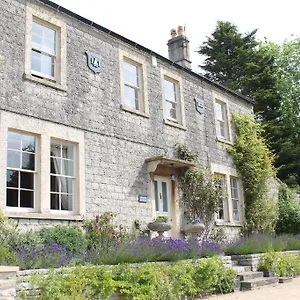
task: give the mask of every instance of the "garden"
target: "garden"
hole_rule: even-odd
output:
[[[300,255],[285,255],[286,251],[300,251],[300,204],[294,193],[285,185],[281,186],[277,203],[267,197],[267,180],[276,174],[272,164],[272,156],[259,136],[260,130],[255,123],[245,116],[234,116],[237,136],[233,145],[228,148],[241,175],[245,197],[245,213],[246,221],[241,230],[241,236],[230,242],[221,229],[214,226],[214,215],[217,211],[221,201],[222,193],[211,175],[198,166],[182,174],[179,179],[182,207],[185,213],[185,225],[196,226],[202,230],[201,234],[193,234],[181,239],[163,238],[162,232],[171,228],[164,218],[160,216],[148,225],[150,229],[161,223],[163,229],[151,229],[158,232],[159,236],[152,239],[141,230],[139,220],[135,220],[131,230],[114,221],[115,215],[110,211],[85,221],[79,226],[67,226],[59,225],[34,231],[21,232],[15,224],[0,213],[0,265],[17,266],[22,270],[38,270],[30,277],[30,283],[36,287],[34,294],[24,291],[19,295],[23,299],[41,299],[45,300],[68,299],[108,299],[113,295],[118,295],[125,299],[165,300],[201,297],[213,293],[226,293],[234,291],[237,272],[224,264],[224,256],[244,255],[261,253],[258,269],[264,271],[272,271],[279,276],[296,276],[300,274]],[[177,145],[178,158],[197,162],[197,155],[192,154],[185,145]],[[40,269],[50,269],[46,276],[41,276]]]

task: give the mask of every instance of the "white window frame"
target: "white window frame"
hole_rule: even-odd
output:
[[[23,189],[19,186],[18,188],[13,188],[7,187],[7,184],[5,184],[6,190],[10,189],[14,190],[18,190],[18,205],[17,207],[9,206],[7,204],[7,194],[6,192],[5,199],[5,205],[8,210],[14,211],[31,212],[35,212],[36,210],[36,193],[39,180],[39,174],[38,170],[39,162],[39,155],[38,151],[39,147],[39,137],[29,132],[18,131],[16,130],[8,129],[7,133],[8,135],[8,132],[14,132],[19,134],[31,136],[35,138],[35,153],[34,151],[35,163],[34,170],[28,170],[21,168],[15,168],[9,167],[6,163],[6,172],[9,171],[16,171],[20,172],[19,174],[22,172],[32,173],[34,176],[34,187],[32,191],[33,191],[33,206],[32,208],[20,207],[20,191],[22,190],[26,190],[27,189]],[[20,152],[20,159],[23,152],[27,153],[25,152],[27,151],[20,150],[20,151],[13,149],[14,151],[19,152]],[[8,150],[13,150],[8,147],[8,142],[6,145],[6,152],[7,154]],[[20,177],[18,180],[20,184]]]
[[[227,187],[226,180],[227,182],[226,175],[227,174],[216,173],[215,171],[214,175],[215,185],[222,189],[221,194],[222,192],[222,203],[219,204],[218,210],[216,213],[216,219],[220,221],[225,221],[227,218],[228,220],[228,212],[227,197],[228,199]],[[215,177],[222,177],[222,185],[219,184],[219,180]],[[223,217],[220,217],[220,213],[221,209],[223,212]]]
[[[161,70],[161,74],[162,96],[162,103],[163,107],[164,123],[167,125],[175,127],[186,130],[185,116],[184,105],[183,88],[182,81],[181,77],[176,74],[166,70],[162,69]],[[176,112],[176,119],[171,118],[168,113],[166,109],[166,102],[171,102],[166,98],[165,85],[165,80],[169,81],[175,85]]]
[[[84,132],[80,130],[53,123],[32,118],[8,112],[0,111],[0,155],[4,158],[0,160],[0,182],[3,182],[3,187],[0,191],[0,208],[7,217],[26,218],[80,220],[85,216],[85,172],[84,149]],[[37,141],[36,152],[38,156],[36,159],[37,163],[36,172],[37,172],[35,189],[35,207],[34,211],[28,212],[20,208],[11,208],[6,206],[6,179],[7,159],[6,157],[7,147],[6,143],[8,130],[31,134],[37,136]],[[74,173],[75,175],[75,183],[73,205],[73,211],[55,211],[50,209],[50,151],[51,139],[60,141],[64,143],[71,143],[75,149],[74,153],[75,165]]]
[[[224,215],[224,219],[219,219],[217,212],[215,215],[216,224],[218,225],[235,224],[241,226],[244,220],[244,196],[242,182],[238,173],[236,169],[229,167],[212,163],[211,166],[211,170],[212,174],[222,175],[225,176],[226,196],[223,203]],[[237,180],[238,188],[238,195],[239,199],[238,204],[239,220],[234,220],[234,213],[233,198],[231,187],[231,178],[235,178]]]
[[[50,171],[50,183],[51,181],[51,176],[60,178],[71,179],[72,181],[72,193],[65,193],[61,192],[61,190],[56,193],[52,191],[51,190],[51,182],[50,185],[50,208],[51,212],[56,213],[54,212],[62,211],[65,213],[73,213],[74,203],[74,199],[76,199],[74,191],[76,186],[76,183],[75,185],[77,175],[76,172],[76,164],[77,158],[76,151],[76,147],[77,146],[72,143],[64,141],[59,140],[54,138],[51,138],[50,144],[50,148],[51,150],[52,143],[57,143],[61,146],[59,147],[65,146],[72,147],[73,157],[72,159],[68,158],[63,159],[62,153],[61,151],[60,156],[49,156],[50,160],[50,164],[51,162],[51,158],[58,158],[61,160],[65,160],[73,162],[73,174],[71,175],[66,175],[54,173],[51,173],[51,168]],[[71,195],[72,197],[72,209],[67,210],[63,210],[61,209],[62,203],[62,195]],[[51,206],[51,195],[53,194],[57,194],[59,198],[59,204],[60,208],[58,209],[52,209]],[[59,150],[62,151],[62,149]]]
[[[241,211],[240,207],[241,195],[240,180],[239,178],[234,176],[230,176],[231,197],[232,207],[232,218],[235,222],[239,222],[241,218]],[[234,194],[233,189],[235,189],[237,194],[237,198],[233,196],[235,195]],[[237,181],[236,182],[236,187],[233,186],[233,180]],[[237,208],[235,208],[235,202],[237,202]],[[235,217],[237,214],[238,218],[236,220]]]
[[[32,23],[33,24],[34,23],[46,28],[53,30],[55,33],[55,46],[54,53],[53,54],[43,49],[39,49],[38,47],[35,47],[33,41],[32,43],[31,50],[36,52],[40,52],[42,54],[52,58],[53,59],[54,67],[54,72],[53,76],[49,76],[48,74],[41,72],[36,71],[31,68],[31,74],[34,76],[38,76],[39,78],[43,78],[51,80],[55,82],[57,81],[57,72],[58,68],[57,63],[58,65],[57,57],[57,53],[59,48],[58,46],[58,42],[60,33],[59,32],[59,28],[55,27],[51,24],[45,24],[45,22],[34,17]]]
[[[217,93],[213,93],[214,101],[214,111],[216,128],[216,132],[217,140],[223,142],[227,143],[231,143],[232,139],[230,122],[231,122],[230,114],[229,109],[229,103],[227,98],[222,95]],[[224,119],[219,119],[218,116],[218,112],[217,105],[221,105],[221,109],[224,114]],[[225,135],[221,134],[220,124],[221,122],[224,126]]]
[[[25,72],[24,77],[29,80],[37,82],[45,85],[50,86],[59,90],[66,91],[67,87],[66,82],[66,24],[62,20],[57,18],[57,14],[51,11],[42,11],[38,9],[32,4],[28,3],[27,5],[26,18],[26,30],[25,53]],[[54,68],[54,77],[32,70],[31,64],[32,62],[32,51],[33,47],[32,40],[32,27],[34,22],[51,29],[56,31],[56,52]]]
[[[148,93],[147,90],[147,74],[146,63],[145,58],[136,54],[127,52],[119,49],[120,74],[121,108],[122,110],[144,117],[149,117]],[[137,67],[138,77],[138,86],[133,86],[125,81],[124,76],[124,62],[128,63],[136,67]],[[135,109],[128,106],[126,102],[125,95],[125,85],[135,89],[139,89],[139,99],[138,97],[139,108]]]

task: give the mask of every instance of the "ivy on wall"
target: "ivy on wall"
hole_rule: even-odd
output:
[[[268,179],[276,175],[276,171],[273,165],[274,156],[263,141],[262,134],[263,130],[260,124],[254,122],[249,116],[243,115],[235,115],[232,120],[236,129],[236,138],[232,146],[228,147],[228,151],[232,156],[242,178],[245,198],[245,210],[246,224],[244,228],[247,233],[264,232],[274,232],[277,218],[277,212],[276,203],[267,197],[268,187],[267,183]]]

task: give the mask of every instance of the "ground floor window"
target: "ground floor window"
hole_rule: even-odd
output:
[[[242,211],[243,203],[243,193],[242,182],[237,173],[235,169],[219,165],[212,164],[212,169],[214,176],[215,185],[221,189],[222,196],[222,200],[219,204],[218,209],[216,213],[216,222],[230,222],[237,223],[242,222],[243,218],[243,209]]]

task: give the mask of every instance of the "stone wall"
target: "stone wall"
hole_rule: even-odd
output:
[[[19,270],[19,267],[1,266],[0,267],[0,299],[11,300],[15,299],[16,293],[16,283],[17,277],[16,275]]]
[[[65,14],[56,11],[36,0],[2,0],[0,4],[0,97],[0,111],[12,112],[17,120],[20,114],[29,120],[33,118],[41,121],[42,126],[49,128],[55,124],[69,127],[84,132],[85,172],[85,199],[77,199],[85,203],[85,212],[80,218],[89,218],[101,212],[112,211],[118,213],[118,221],[128,226],[137,218],[146,223],[152,219],[153,205],[151,198],[150,179],[145,159],[161,155],[174,157],[174,147],[176,143],[184,143],[194,152],[198,153],[200,164],[207,169],[213,163],[233,167],[233,162],[226,150],[227,143],[219,142],[216,138],[216,128],[214,112],[214,94],[219,94],[228,101],[229,114],[244,113],[249,115],[252,111],[252,104],[221,87],[211,84],[205,79],[173,65],[167,60],[134,47],[125,41],[96,29]],[[24,78],[24,67],[26,24],[26,4],[47,15],[53,15],[65,23],[67,28],[66,47],[66,69],[67,91],[59,90]],[[121,109],[120,71],[119,54],[120,50],[138,57],[142,57],[145,62],[149,108],[149,117],[144,117]],[[168,70],[181,78],[182,82],[186,128],[184,129],[164,124],[161,74],[162,70]],[[104,68],[101,74],[94,74],[87,66],[85,51],[88,50],[101,54],[103,58]],[[204,98],[205,113],[201,115],[195,110],[194,98],[198,95]],[[2,163],[0,167],[0,181],[5,182],[4,174],[6,166]],[[145,203],[138,203],[138,195],[147,195],[149,200]],[[0,208],[5,209],[5,196],[0,197]],[[152,63],[152,55],[156,56],[157,66]],[[39,225],[49,221],[39,221],[31,223]],[[5,150],[5,141],[1,142]],[[24,223],[27,217],[19,223]]]

